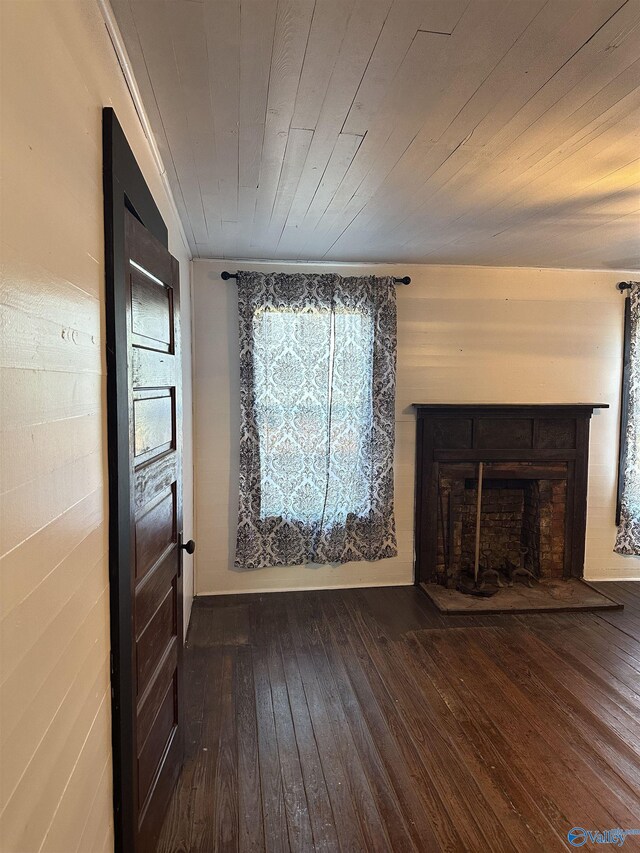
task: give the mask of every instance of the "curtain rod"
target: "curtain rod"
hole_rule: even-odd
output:
[[[630,289],[632,284],[634,284],[638,282],[628,281],[630,282],[619,282],[617,285],[617,289],[623,292]]]
[[[408,276],[400,278],[394,277],[393,281],[397,284],[408,285],[411,283],[411,278]],[[222,280],[237,279],[237,273],[231,273],[227,271],[222,271],[221,276]]]

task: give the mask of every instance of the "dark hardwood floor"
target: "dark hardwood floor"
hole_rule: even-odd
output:
[[[536,851],[571,849],[566,834],[575,825],[589,830],[640,829],[640,583],[608,583],[602,589],[625,604],[625,611],[558,615],[441,617],[421,591],[413,587],[240,596],[196,599],[185,658],[187,720],[185,765],[166,817],[159,848],[164,853],[230,851]],[[640,836],[626,838],[624,849],[640,849]],[[588,842],[583,849],[612,849]]]

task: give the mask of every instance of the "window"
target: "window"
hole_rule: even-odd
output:
[[[356,311],[306,310],[258,310],[254,318],[254,373],[257,425],[260,445],[260,519],[276,517],[312,525],[327,519],[343,523],[351,513],[362,518],[369,512],[368,446],[372,427],[373,322],[371,317]],[[333,468],[329,479],[331,487],[327,486],[328,468]]]

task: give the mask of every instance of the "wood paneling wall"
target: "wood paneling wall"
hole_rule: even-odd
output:
[[[5,853],[89,853],[113,848],[109,674],[109,635],[103,229],[101,109],[106,104],[115,108],[174,239],[169,249],[181,259],[185,349],[185,533],[192,534],[189,262],[159,177],[96,2],[36,2],[0,3],[2,74],[2,194],[0,311],[2,320],[0,484],[0,849]],[[185,593],[190,592],[191,565],[186,561]]]
[[[640,560],[613,554],[623,312],[623,300],[614,283],[630,274],[617,272],[438,266],[330,266],[195,260],[194,267],[194,299],[197,539],[199,550],[196,584],[198,594],[268,590],[411,583],[413,572],[413,521],[415,422],[411,402],[608,402],[611,409],[595,412],[592,422],[587,535],[586,577],[593,579],[640,578]],[[398,342],[396,468],[396,506],[399,541],[399,557],[377,563],[357,563],[334,567],[285,567],[242,573],[232,569],[237,504],[238,410],[237,301],[234,281],[222,282],[221,269],[336,270],[345,274],[411,274],[412,286],[398,288]]]

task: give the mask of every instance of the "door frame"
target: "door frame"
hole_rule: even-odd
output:
[[[133,604],[130,567],[130,482],[125,265],[125,209],[129,209],[151,233],[167,248],[168,231],[113,109],[106,106],[103,110],[103,162],[107,392],[108,467],[109,491],[109,573],[110,597],[112,753],[115,853],[125,853],[134,849],[135,829],[133,806],[133,787],[135,754],[134,741],[136,705],[132,659],[132,636]]]

